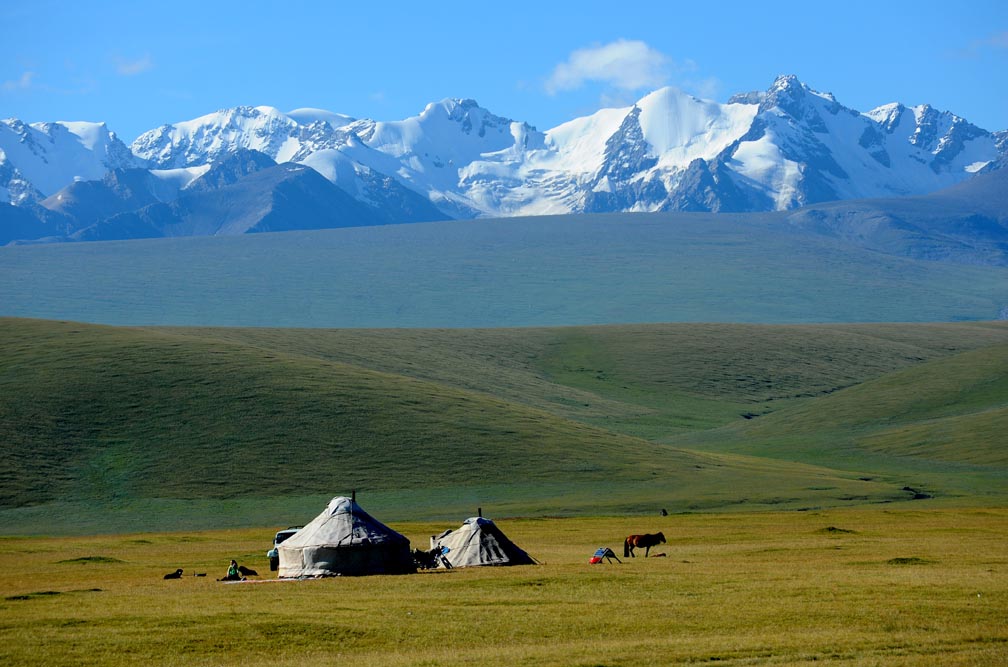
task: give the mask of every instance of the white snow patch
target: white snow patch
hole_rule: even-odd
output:
[[[337,149],[328,149],[315,152],[298,162],[319,172],[323,177],[355,196],[359,196],[359,187],[354,160],[347,156]]]
[[[160,170],[150,170],[152,176],[179,190],[183,189],[189,185],[195,180],[204,174],[210,169],[210,164],[200,166]]]
[[[883,105],[864,113],[864,115],[881,124],[886,124],[896,114],[903,108],[900,103],[895,102]]]
[[[759,107],[753,104],[740,104],[722,105],[716,102],[698,99],[669,86],[643,98],[638,104],[641,110],[639,120],[645,138],[660,158],[658,166],[665,168],[683,168],[696,158],[711,159],[748,131]]]
[[[355,118],[342,114],[336,113],[322,109],[312,108],[301,108],[286,112],[286,116],[293,120],[300,125],[308,125],[313,122],[320,121],[326,122],[334,128],[341,128],[355,121]]]
[[[59,121],[55,124],[65,127],[72,134],[78,137],[82,146],[87,149],[93,151],[107,142],[109,133],[108,129],[104,123]]]
[[[769,131],[758,140],[741,143],[733,155],[733,165],[739,173],[762,186],[775,201],[775,206],[779,211],[793,207],[800,173],[798,164],[784,158],[779,148],[774,142],[773,133]]]
[[[287,137],[277,150],[273,158],[276,162],[281,163],[290,161],[298,152],[302,146],[301,142],[296,137]]]
[[[617,132],[627,114],[631,111],[632,107],[603,109],[589,116],[576,119],[560,125],[546,132],[547,147],[554,150],[541,156],[538,161],[570,173],[588,173],[597,171],[602,164],[607,139]]]

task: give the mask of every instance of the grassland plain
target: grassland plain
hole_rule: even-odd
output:
[[[68,665],[292,665],[350,663],[363,666],[486,664],[631,667],[642,664],[789,664],[950,666],[1006,664],[1008,657],[1008,557],[1003,548],[1008,509],[911,510],[874,508],[779,513],[687,514],[673,516],[502,520],[499,526],[540,561],[540,565],[297,582],[224,584],[216,582],[231,557],[264,571],[269,529],[56,538],[2,538],[0,542],[0,657],[3,664]],[[670,539],[657,550],[666,557],[623,559],[623,564],[587,565],[588,558],[598,545],[616,548],[627,533],[662,530]],[[392,523],[416,545],[455,522]],[[181,566],[182,579],[167,582],[161,576]]]
[[[799,229],[772,216],[661,213],[546,217],[428,223],[228,237],[164,239],[0,247],[0,315],[131,325],[163,324],[233,326],[328,327],[510,327],[652,322],[772,322],[777,323],[981,320],[994,318],[1008,301],[1008,267],[963,265],[887,255]]]
[[[0,531],[9,534],[119,532],[144,528],[189,529],[295,522],[336,492],[367,491],[368,507],[404,520],[456,516],[483,505],[507,516],[674,512],[748,507],[800,509],[902,501],[928,495],[932,504],[1004,503],[1008,485],[1001,442],[1008,392],[1004,379],[1008,323],[886,325],[653,325],[491,330],[326,330],[123,328],[35,320],[0,319],[0,430]]]

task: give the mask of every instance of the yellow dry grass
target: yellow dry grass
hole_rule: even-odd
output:
[[[662,517],[499,520],[497,525],[541,562],[538,566],[472,569],[391,577],[338,578],[314,581],[225,584],[216,582],[232,556],[270,578],[264,559],[271,529],[182,534],[0,539],[0,663],[46,665],[302,665],[306,664],[401,665],[652,665],[715,662],[719,664],[988,665],[1008,663],[1008,509],[905,510],[861,509],[794,513],[683,515]],[[588,565],[594,548],[610,545],[622,558],[621,540],[627,533],[660,531],[670,539],[656,550],[665,557],[627,559],[621,564]],[[447,524],[394,524],[418,546]],[[161,575],[180,566],[186,571],[181,580],[165,581]]]

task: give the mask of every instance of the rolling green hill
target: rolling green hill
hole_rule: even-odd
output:
[[[782,326],[750,325],[641,325],[539,329],[453,330],[325,330],[128,328],[0,318],[0,488],[0,532],[129,530],[144,520],[165,527],[290,523],[311,514],[321,498],[358,489],[376,506],[403,518],[455,515],[484,504],[506,513],[547,514],[682,511],[732,506],[799,508],[906,500],[905,486],[924,480],[933,494],[1005,500],[1005,459],[997,441],[1008,403],[1008,323]]]
[[[946,324],[795,325],[697,324],[627,325],[553,328],[456,330],[338,330],[237,328],[227,329],[167,329],[177,335],[223,341],[327,361],[336,361],[370,369],[444,384],[544,410],[559,416],[660,442],[675,434],[718,426],[783,407],[791,401],[825,395],[909,366],[1008,341],[1008,323],[981,322]]]
[[[1002,497],[1008,488],[1008,449],[1002,436],[1008,429],[1008,345],[998,344],[901,369],[812,401],[796,403],[762,418],[676,439],[677,446],[824,465],[836,470],[870,470],[881,478],[905,477],[915,492],[958,497]]]

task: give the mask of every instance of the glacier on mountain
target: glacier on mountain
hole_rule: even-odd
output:
[[[0,122],[0,199],[20,205],[40,201],[76,180],[100,180],[108,169],[146,167],[180,193],[197,181],[197,171],[243,149],[261,152],[276,162],[304,164],[367,205],[417,206],[416,196],[434,204],[445,217],[460,218],[590,212],[692,210],[721,211],[785,210],[829,200],[925,194],[962,181],[979,171],[1004,164],[1008,143],[1004,132],[990,133],[955,115],[924,105],[909,108],[895,102],[861,114],[789,75],[778,77],[767,90],[734,95],[726,104],[699,99],[674,88],[657,89],[626,108],[608,108],[542,132],[527,123],[495,115],[470,99],[447,99],[431,104],[416,116],[395,122],[358,119],[320,109],[305,108],[284,112],[269,106],[236,107],[144,132],[128,148],[100,123],[53,123],[26,125],[14,119]]]
[[[123,142],[102,123],[72,122],[52,122],[27,124],[12,118],[0,121],[0,188],[7,190],[7,201],[17,204],[33,203],[77,180],[99,180],[111,169],[138,166],[140,162]]]

